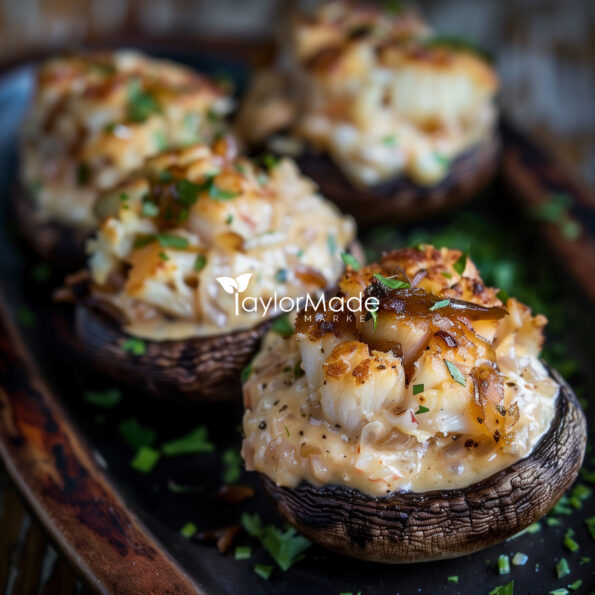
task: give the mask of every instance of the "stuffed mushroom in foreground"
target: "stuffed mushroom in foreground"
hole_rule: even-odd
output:
[[[90,357],[108,373],[165,393],[180,392],[190,399],[231,397],[225,394],[226,387],[238,387],[240,372],[253,354],[268,323],[283,307],[279,299],[315,294],[335,285],[343,268],[338,254],[350,245],[356,232],[353,222],[320,196],[312,182],[301,176],[294,163],[285,159],[264,170],[248,159],[237,156],[233,139],[222,138],[211,146],[203,145],[167,152],[147,160],[143,168],[124,183],[101,197],[96,209],[102,223],[95,238],[88,242],[88,271],[69,277],[69,297],[77,302],[78,333]],[[143,347],[126,354],[131,338]]]
[[[148,157],[169,148],[210,141],[223,128],[223,118],[231,109],[231,99],[227,91],[212,80],[185,67],[168,61],[149,58],[136,51],[76,54],[53,58],[42,64],[37,74],[35,94],[23,128],[19,187],[16,198],[16,207],[24,233],[34,248],[44,256],[63,266],[84,261],[84,241],[98,224],[93,208],[99,194],[121,182]]]
[[[495,290],[484,285],[473,263],[458,251],[424,246],[389,253],[377,264],[344,273],[336,299],[298,313],[293,337],[266,336],[262,349],[251,365],[253,373],[244,386],[245,407],[243,455],[248,469],[260,471],[280,514],[312,540],[347,555],[384,562],[412,562],[466,554],[515,534],[547,512],[571,484],[579,470],[584,453],[586,434],[584,416],[569,386],[539,360],[546,319],[511,297],[503,305]]]
[[[494,99],[498,86],[497,76],[485,57],[462,42],[438,36],[415,14],[405,10],[394,13],[376,7],[345,2],[332,2],[322,6],[313,16],[300,18],[293,25],[288,64],[276,73],[264,73],[256,80],[240,114],[239,129],[251,143],[268,142],[273,149],[299,151],[299,143],[305,146],[299,162],[305,172],[320,184],[322,192],[363,223],[383,221],[387,216],[409,219],[425,216],[441,208],[460,203],[488,181],[496,166],[497,144],[495,133],[497,114]],[[275,134],[283,127],[289,128],[292,140]]]

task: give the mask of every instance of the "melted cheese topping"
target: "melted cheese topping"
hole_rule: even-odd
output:
[[[376,329],[372,317],[361,314],[302,311],[297,318],[295,335],[285,339],[270,332],[252,366],[254,372],[244,386],[245,405],[243,454],[248,469],[261,471],[281,486],[296,487],[303,479],[316,486],[333,484],[351,487],[377,497],[392,492],[460,488],[483,479],[528,455],[552,422],[558,388],[539,359],[545,317],[531,315],[530,309],[513,299],[507,300],[505,313],[494,289],[485,287],[470,259],[460,275],[453,266],[462,253],[427,246],[420,251],[409,249],[389,254],[379,264],[346,273],[339,285],[344,299],[371,292],[381,298]],[[411,280],[413,289],[389,290],[372,275]]]
[[[420,185],[433,185],[446,178],[453,159],[492,136],[496,117],[494,98],[498,84],[495,73],[482,57],[460,46],[440,41],[420,19],[409,13],[393,15],[371,7],[354,7],[352,3],[332,2],[324,6],[312,17],[300,19],[294,26],[292,76],[298,97],[293,134],[315,148],[327,153],[356,185],[373,186],[405,174]],[[287,124],[287,82],[273,84],[270,73],[255,81],[253,96],[246,100],[246,123],[257,121],[259,126],[247,129],[248,135],[270,133],[279,122]]]
[[[279,297],[295,297],[317,292],[335,284],[341,272],[340,254],[354,239],[355,227],[352,218],[341,216],[337,208],[318,194],[312,182],[301,176],[294,163],[286,158],[264,172],[247,159],[236,157],[234,142],[222,138],[210,148],[205,145],[164,153],[148,160],[142,170],[115,190],[104,195],[98,202],[97,209],[103,220],[96,238],[88,243],[90,273],[94,283],[93,294],[108,302],[125,316],[126,331],[134,335],[159,340],[218,334],[253,326],[276,313],[272,303],[266,314],[264,305],[277,293]],[[221,277],[230,277],[225,288],[216,279]],[[250,300],[243,309],[243,299]]]
[[[113,53],[76,55],[54,58],[42,64],[37,76],[37,89],[23,129],[22,142],[21,179],[35,201],[40,217],[76,227],[91,228],[97,223],[93,213],[93,206],[98,194],[120,182],[132,171],[140,166],[145,158],[165,149],[207,140],[222,129],[222,117],[231,110],[231,98],[211,80],[184,67],[167,61],[151,59],[135,52],[122,51]]]

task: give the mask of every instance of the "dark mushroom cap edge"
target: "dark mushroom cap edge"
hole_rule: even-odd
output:
[[[586,447],[586,423],[584,414],[571,388],[555,370],[549,368],[551,375],[560,385],[555,416],[548,430],[529,455],[490,477],[461,489],[431,491],[422,493],[397,492],[381,497],[369,496],[360,491],[340,486],[315,487],[304,481],[295,490],[278,486],[262,473],[265,490],[272,499],[279,514],[313,542],[345,555],[361,559],[386,563],[406,563],[428,561],[465,555],[487,547],[514,535],[542,517],[570,487],[581,467]]]

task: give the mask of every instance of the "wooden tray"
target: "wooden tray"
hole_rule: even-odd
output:
[[[234,561],[233,551],[221,556],[214,547],[183,538],[179,529],[190,520],[202,531],[238,523],[243,511],[258,512],[266,523],[280,524],[255,477],[243,472],[239,482],[253,486],[256,496],[244,504],[223,504],[212,497],[222,482],[222,453],[229,448],[239,449],[240,403],[186,410],[149,401],[146,396],[124,389],[122,402],[112,409],[99,409],[83,401],[83,392],[114,386],[85,366],[68,346],[71,322],[69,309],[51,305],[51,290],[61,283],[59,274],[41,282],[35,280],[38,262],[15,237],[8,201],[16,163],[16,129],[31,89],[31,68],[22,66],[0,79],[0,222],[0,435],[0,454],[7,471],[56,544],[90,588],[100,592],[139,593],[376,593],[480,593],[514,579],[516,592],[546,592],[581,579],[586,586],[595,584],[592,564],[579,564],[583,555],[595,560],[595,547],[582,521],[595,514],[595,497],[556,526],[543,525],[540,532],[523,536],[468,557],[428,564],[390,567],[348,560],[315,547],[286,573],[277,569],[267,582],[253,572],[254,563],[274,564],[268,554],[250,537],[241,533],[236,544],[252,546],[251,560]],[[524,261],[528,287],[535,270],[550,269],[553,281],[555,305],[564,310],[564,325],[551,318],[555,342],[571,352],[578,367],[570,378],[581,396],[593,391],[592,303],[595,299],[595,210],[591,196],[568,177],[556,163],[515,130],[503,126],[504,156],[499,182],[454,219],[429,222],[424,231],[417,228],[376,228],[361,239],[371,249],[394,247],[424,233],[441,234],[446,229],[461,229],[459,236],[465,236],[464,226],[457,227],[466,217],[503,231],[495,249],[508,257],[511,250]],[[149,476],[129,468],[134,453],[118,435],[117,423],[132,416],[158,430],[158,442],[182,434],[200,424],[206,425],[217,448],[216,453],[164,459]],[[226,68],[240,82],[246,78],[245,63],[202,53],[175,53],[177,58],[210,71]],[[526,566],[512,567],[510,575],[498,576],[497,556],[521,551],[530,557]],[[570,194],[575,201],[551,222],[539,222],[547,215],[553,192]],[[581,549],[573,555],[561,545],[566,528],[573,528]],[[167,489],[170,483],[205,486],[201,492],[180,494]],[[558,580],[553,565],[566,556],[573,574]],[[578,239],[567,240],[571,220],[580,225]],[[475,245],[470,253],[482,255],[482,245]],[[446,580],[457,575],[458,583]]]

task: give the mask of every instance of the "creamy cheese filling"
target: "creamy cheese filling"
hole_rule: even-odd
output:
[[[320,318],[318,324],[298,320],[296,335],[286,338],[269,333],[260,352],[251,365],[252,375],[244,386],[245,403],[243,456],[249,469],[261,471],[281,486],[294,487],[304,480],[316,485],[344,485],[377,496],[400,490],[417,492],[464,487],[494,474],[529,454],[552,423],[559,388],[538,358],[543,317],[532,317],[528,308],[511,298],[506,305],[508,314],[499,320],[465,321],[440,314],[440,310],[417,321],[380,310],[375,331],[372,319],[355,315],[355,320]],[[453,269],[452,264],[433,270],[426,278],[426,290],[445,279],[442,272],[453,276],[437,298],[459,293],[465,279],[478,279],[471,263],[461,277]],[[352,281],[344,278],[339,287],[347,295],[353,295]],[[475,302],[493,301],[484,295]]]
[[[89,266],[94,286],[94,294],[114,306],[125,316],[125,331],[137,336],[160,340],[219,334],[255,326],[290,305],[280,299],[315,293],[335,284],[342,269],[339,254],[354,240],[355,228],[352,218],[341,216],[337,208],[319,195],[311,181],[301,176],[293,162],[284,159],[265,172],[246,159],[236,158],[232,143],[222,139],[212,149],[204,145],[163,154],[148,161],[141,173],[100,200],[98,208],[105,218],[95,239],[89,242]]]
[[[45,221],[49,220],[84,229],[90,229],[97,225],[93,206],[99,194],[121,182],[148,157],[166,149],[209,140],[223,129],[223,118],[232,108],[231,96],[209,79],[173,62],[151,59],[136,52],[122,51],[111,53],[86,54],[54,58],[43,64],[38,73],[36,91],[23,128],[21,155],[21,181],[37,208],[36,216]]]

